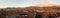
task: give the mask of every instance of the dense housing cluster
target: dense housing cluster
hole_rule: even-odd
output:
[[[59,18],[60,16],[60,7],[56,6],[48,7],[41,7],[37,6],[39,7],[35,6],[31,6],[31,7],[19,8],[1,8],[0,11],[0,18]]]

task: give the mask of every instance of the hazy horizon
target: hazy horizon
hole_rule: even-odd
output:
[[[2,6],[6,7],[7,6],[24,6],[22,7],[31,6],[40,5],[44,5],[53,4],[60,5],[60,0],[0,0],[0,6],[4,7]]]

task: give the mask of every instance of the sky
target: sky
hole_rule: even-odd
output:
[[[38,4],[42,4],[42,5],[51,3],[56,4],[60,4],[60,0],[0,0],[0,6],[32,6]]]

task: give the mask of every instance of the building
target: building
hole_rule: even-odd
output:
[[[60,12],[59,12],[60,10],[57,10],[60,9],[59,7],[55,7],[54,5],[53,7],[36,7],[36,6],[33,6],[33,7],[26,7],[26,8],[4,8],[0,10],[0,16],[1,16],[1,18],[59,18],[60,17]],[[58,9],[57,9],[58,8]]]

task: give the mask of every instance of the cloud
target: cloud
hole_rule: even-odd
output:
[[[0,5],[4,5],[15,6],[17,5],[18,6],[22,5],[23,6],[27,5],[25,6],[30,5],[35,5],[40,4],[38,5],[43,5],[52,4],[50,3],[55,4],[60,4],[60,1],[58,0],[0,0]]]

